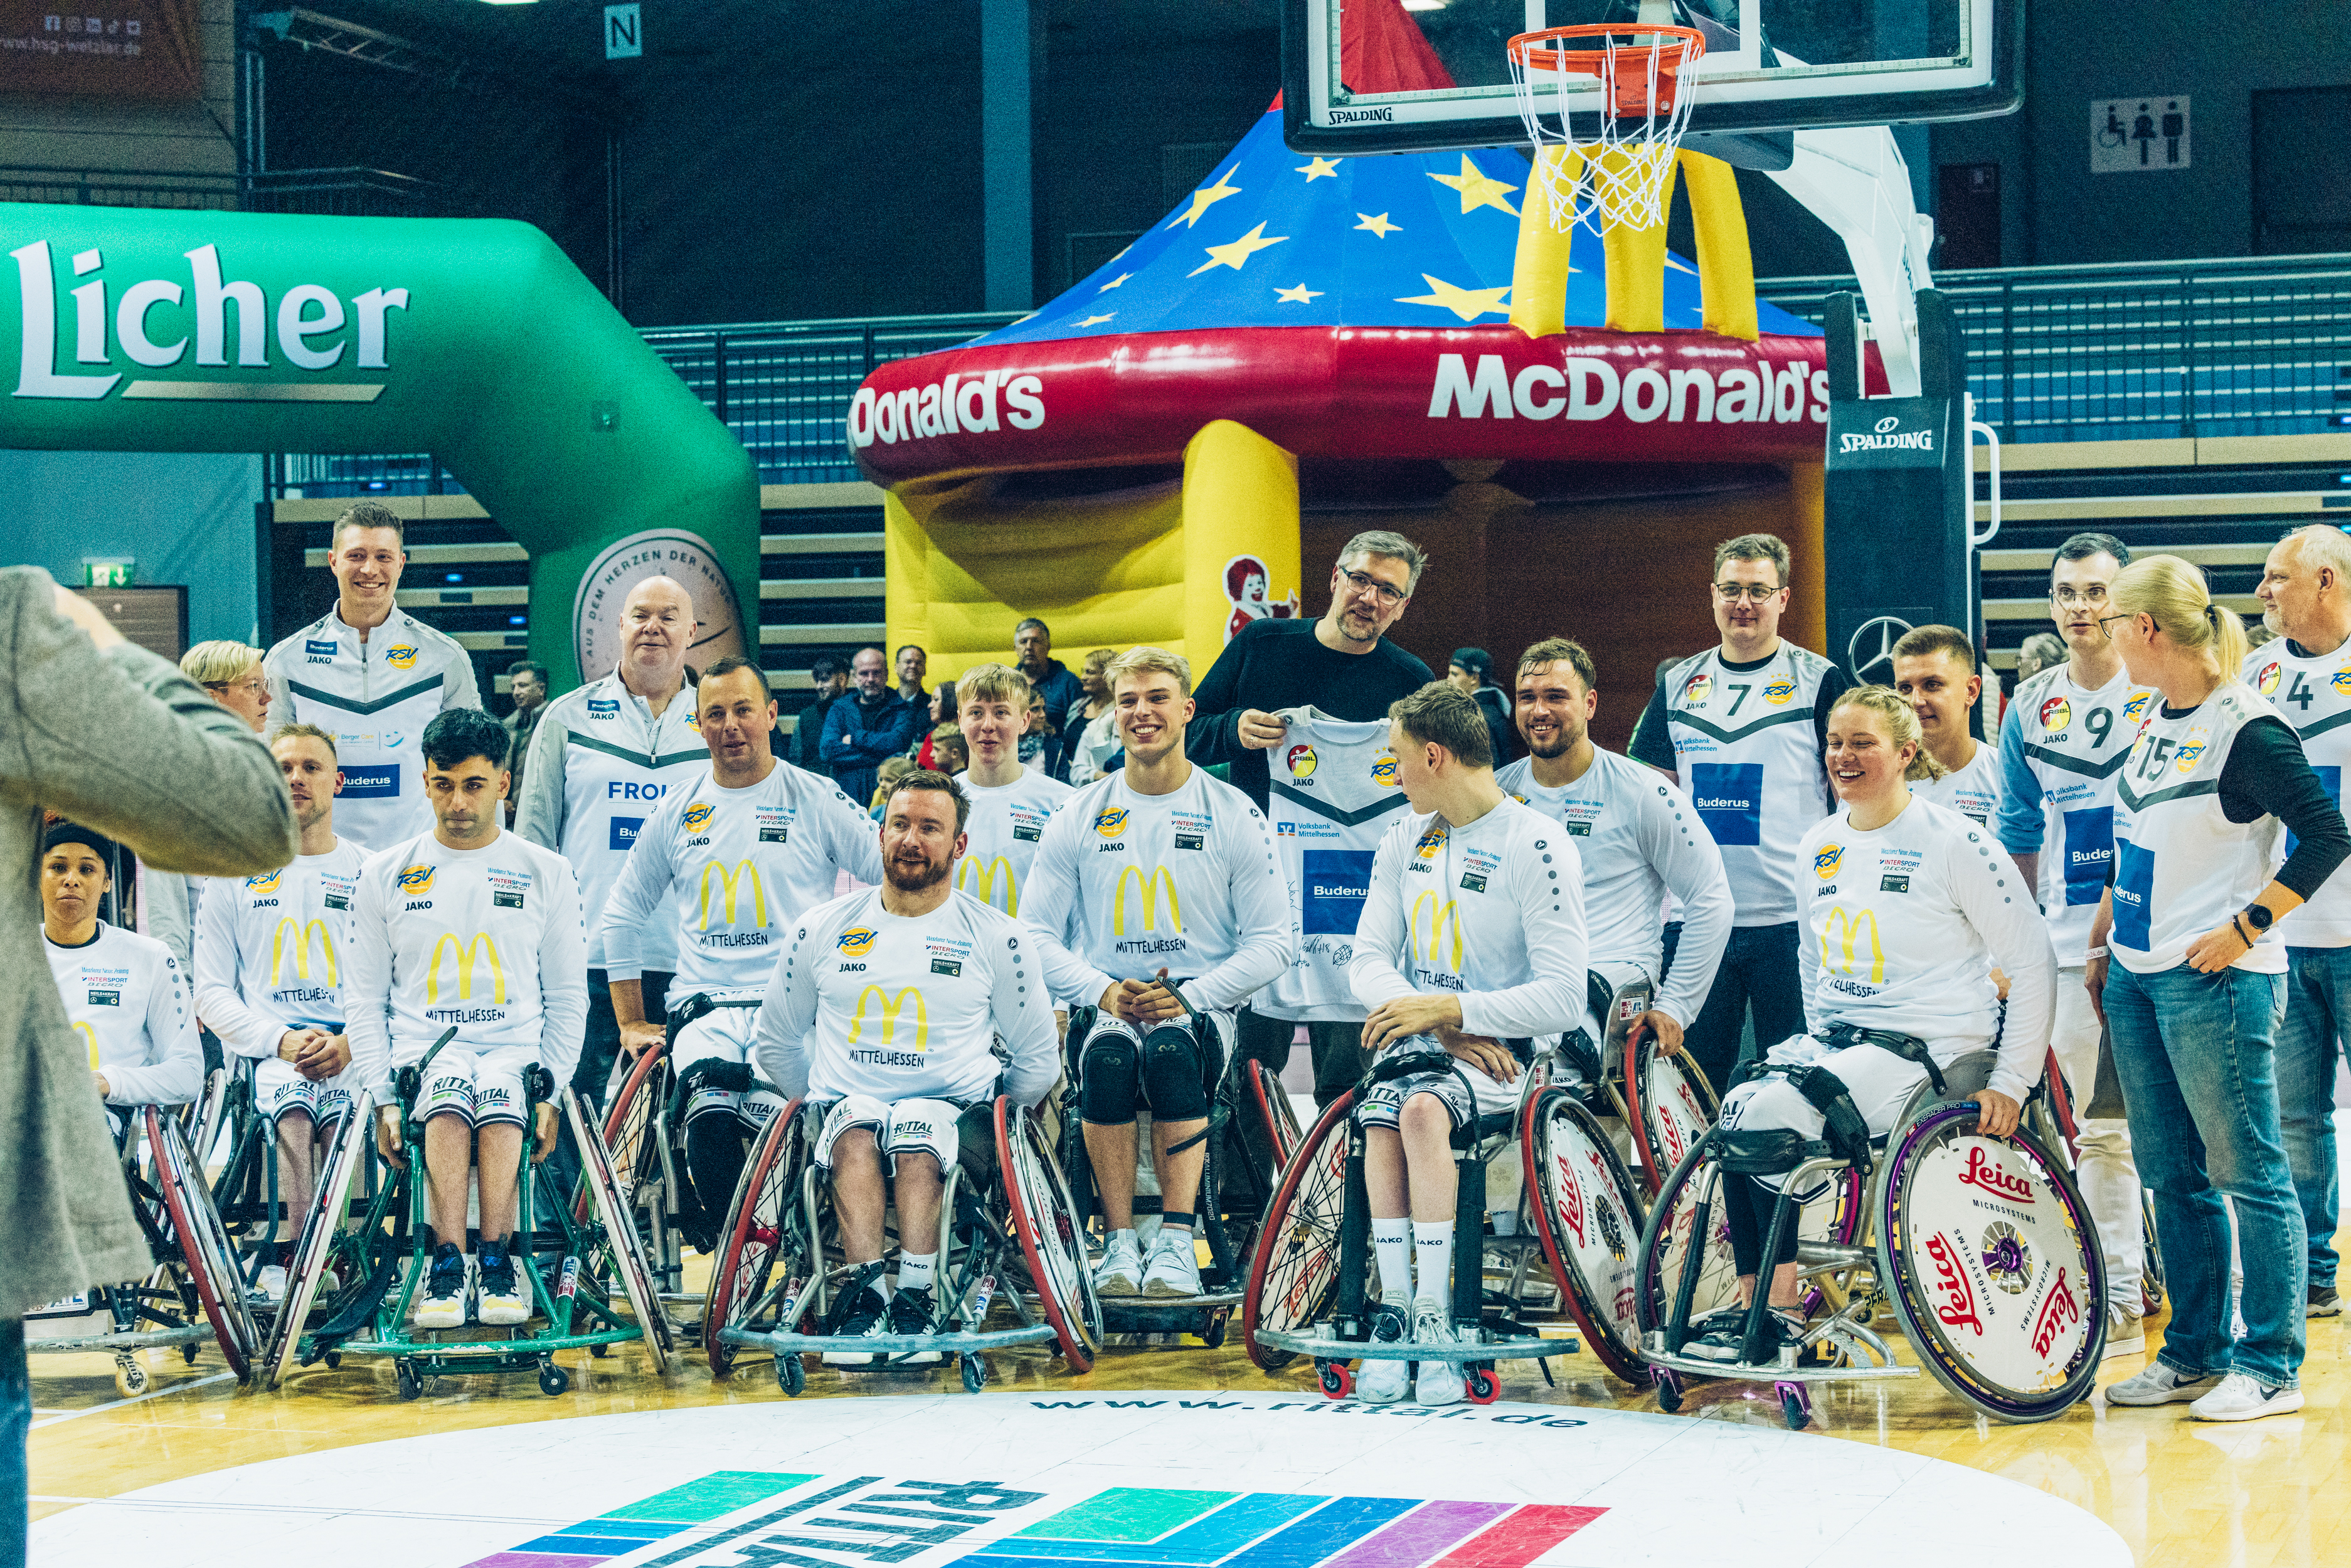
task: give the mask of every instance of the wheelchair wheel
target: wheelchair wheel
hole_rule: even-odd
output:
[[[584,1113],[579,1095],[567,1086],[560,1095],[562,1113],[569,1121],[580,1156],[582,1184],[592,1193],[613,1272],[619,1275],[643,1333],[643,1343],[657,1374],[667,1372],[674,1347],[672,1326],[660,1301],[643,1240],[635,1223],[635,1211],[617,1185],[609,1153],[594,1123]]]
[[[1662,1190],[1664,1183],[1719,1115],[1719,1099],[1698,1066],[1687,1053],[1670,1054],[1659,1049],[1654,1032],[1645,1030],[1627,1035],[1625,1051],[1624,1092],[1627,1122],[1637,1130],[1634,1141],[1646,1187],[1653,1196]]]
[[[1259,1330],[1293,1331],[1306,1328],[1326,1316],[1338,1282],[1340,1234],[1346,1186],[1347,1138],[1344,1123],[1357,1098],[1352,1090],[1327,1107],[1286,1166],[1256,1238],[1241,1306],[1244,1347],[1254,1364],[1269,1373],[1289,1364],[1297,1354],[1259,1343]]]
[[[236,1273],[232,1246],[212,1202],[201,1171],[185,1143],[177,1119],[149,1106],[143,1114],[157,1186],[167,1210],[184,1275],[199,1299],[231,1370],[243,1381],[259,1347],[259,1335]]]
[[[1571,1314],[1604,1365],[1621,1378],[1633,1382],[1644,1375],[1635,1304],[1635,1249],[1645,1218],[1632,1177],[1591,1113],[1562,1088],[1547,1088],[1527,1099],[1518,1131],[1525,1178],[1544,1253]]]
[[[230,1096],[238,1076],[233,1068],[225,1064],[208,1070],[196,1101],[180,1112],[191,1148],[200,1167],[209,1159],[228,1112]]]
[[[1642,1336],[1664,1328],[1670,1319],[1686,1270],[1698,1271],[1689,1310],[1689,1322],[1738,1301],[1737,1273],[1725,1211],[1719,1162],[1701,1146],[1691,1150],[1665,1179],[1644,1228],[1635,1282],[1635,1322]],[[1705,1235],[1694,1237],[1700,1198],[1708,1207]]]
[[[1974,1103],[1943,1102],[1900,1125],[1890,1142],[1876,1219],[1880,1268],[1906,1335],[1931,1373],[1959,1399],[2001,1420],[2027,1424],[2057,1416],[2089,1391],[2098,1372],[2105,1334],[2105,1270],[2095,1228],[2062,1159],[2029,1135],[1993,1138],[1977,1133]]]
[[[1244,1080],[1251,1107],[1255,1110],[1264,1129],[1277,1175],[1284,1169],[1303,1138],[1292,1102],[1271,1070],[1253,1058],[1245,1064]]]
[[[669,1059],[666,1051],[649,1051],[640,1054],[604,1116],[601,1131],[615,1181],[626,1206],[636,1207],[638,1186],[660,1174],[664,1113],[668,1101],[671,1082]],[[583,1206],[577,1217],[584,1218],[587,1212]]]
[[[777,1301],[789,1302],[801,1296],[819,1265],[814,1248],[801,1233],[797,1205],[810,1159],[810,1138],[797,1102],[770,1120],[747,1162],[731,1205],[711,1279],[704,1322],[704,1347],[714,1377],[728,1373],[740,1348],[719,1338],[721,1328],[743,1329],[764,1318]]]
[[[994,1109],[998,1155],[1011,1222],[1047,1322],[1055,1329],[1068,1370],[1081,1374],[1090,1370],[1103,1336],[1102,1306],[1095,1294],[1084,1241],[1070,1191],[1035,1117],[1019,1112],[1006,1096],[998,1096]]]
[[[260,1366],[266,1387],[275,1388],[292,1367],[328,1261],[348,1215],[349,1193],[366,1157],[374,1118],[365,1092],[357,1094],[319,1173],[315,1199],[303,1222],[281,1305],[274,1320]]]

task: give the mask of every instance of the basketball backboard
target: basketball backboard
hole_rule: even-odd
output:
[[[1301,152],[1354,153],[1511,144],[1527,140],[1514,104],[1505,45],[1516,34],[1580,24],[1651,22],[1696,27],[1706,35],[1706,55],[1685,69],[1692,98],[1688,131],[1694,147],[1708,135],[1967,119],[2008,113],[2022,102],[2023,0],[1283,0],[1284,139]],[[1596,82],[1585,98],[1596,120],[1601,98]]]

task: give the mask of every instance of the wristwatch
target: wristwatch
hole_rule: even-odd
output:
[[[2263,905],[2256,904],[2246,908],[2242,913],[2252,926],[2257,931],[2266,931],[2273,925],[2274,918],[2273,912]]]

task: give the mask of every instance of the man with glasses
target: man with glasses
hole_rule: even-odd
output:
[[[1386,719],[1391,706],[1432,681],[1425,662],[1384,639],[1407,608],[1426,560],[1420,547],[1395,532],[1361,532],[1347,542],[1332,571],[1330,609],[1318,620],[1269,617],[1252,621],[1229,641],[1194,694],[1197,711],[1186,728],[1186,752],[1196,764],[1228,764],[1230,782],[1267,812],[1272,779],[1271,754],[1280,748],[1285,781],[1293,776],[1282,710],[1311,706],[1332,719],[1354,723]],[[1309,1022],[1318,1098],[1325,1103],[1361,1077],[1360,1017],[1354,1021]],[[1295,1024],[1244,1009],[1238,1019],[1240,1050],[1279,1071],[1287,1061]],[[1290,889],[1293,915],[1300,912],[1300,891]]]
[[[2000,735],[2001,788],[1995,829],[2028,885],[2035,886],[2061,966],[2051,1044],[2071,1092],[2079,1134],[2077,1177],[2100,1234],[2109,1288],[2107,1355],[2143,1354],[2144,1239],[2140,1190],[2126,1121],[2085,1116],[2098,1077],[2101,1027],[2084,983],[2091,927],[2113,860],[2113,819],[2119,772],[2154,696],[2130,683],[2107,633],[2109,586],[2131,557],[2127,545],[2105,533],[2084,532],[2059,546],[2052,569],[2051,614],[2068,657],[2017,686]]]
[[[1685,1033],[1685,1047],[1719,1092],[1729,1086],[1750,1006],[1759,1051],[1803,1031],[1805,1021],[1798,961],[1797,850],[1802,836],[1831,809],[1823,758],[1827,717],[1837,697],[1855,684],[1844,670],[1821,655],[1782,640],[1778,629],[1790,598],[1791,552],[1774,535],[1750,534],[1724,542],[1716,550],[1710,599],[1722,643],[1677,664],[1662,676],[1629,747],[1631,757],[1677,779],[1719,848],[1736,905],[1733,930],[1703,1008]]]

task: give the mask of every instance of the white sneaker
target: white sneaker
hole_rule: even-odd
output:
[[[413,1325],[420,1330],[443,1330],[465,1327],[469,1312],[472,1281],[471,1263],[454,1243],[442,1243],[430,1262],[427,1278],[413,1308]]]
[[[516,1326],[526,1322],[530,1316],[531,1295],[515,1255],[504,1249],[485,1248],[477,1261],[477,1300],[475,1322],[486,1326]]]
[[[2116,1305],[2109,1310],[2107,1334],[2103,1354],[2105,1358],[2143,1354],[2147,1347],[2142,1315],[2128,1312],[2124,1306]]]
[[[286,1293],[287,1277],[285,1269],[281,1265],[272,1264],[263,1268],[256,1279],[254,1292],[265,1303],[274,1306],[283,1301]]]
[[[1368,1359],[1361,1362],[1354,1380],[1353,1397],[1371,1404],[1388,1404],[1401,1401],[1412,1388],[1411,1364],[1402,1360]],[[1384,1301],[1374,1308],[1370,1338],[1375,1343],[1400,1344],[1408,1341],[1411,1332],[1404,1311],[1396,1305]]]
[[[2224,1379],[2218,1374],[2191,1378],[2186,1377],[2158,1360],[2135,1376],[2105,1390],[2108,1404],[2127,1406],[2150,1406],[2194,1401],[2217,1389]]]
[[[2303,1410],[2305,1398],[2299,1387],[2266,1388],[2249,1373],[2232,1372],[2220,1381],[2218,1387],[2191,1403],[2189,1412],[2193,1418],[2213,1421],[2242,1421]]]
[[[1197,1260],[1191,1231],[1163,1231],[1155,1240],[1141,1290],[1146,1297],[1187,1297],[1200,1295],[1201,1288]]]
[[[1465,1397],[1465,1376],[1458,1360],[1427,1359],[1419,1362],[1415,1386],[1416,1401],[1426,1406],[1460,1402]],[[1447,1305],[1424,1297],[1415,1302],[1412,1339],[1415,1344],[1450,1348],[1458,1343]]]
[[[1133,1231],[1118,1231],[1111,1234],[1101,1262],[1095,1267],[1094,1281],[1097,1294],[1103,1297],[1132,1296],[1138,1292],[1144,1271],[1140,1248]]]

